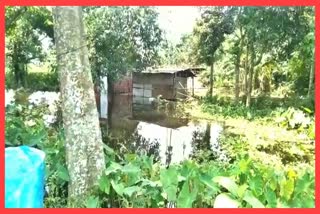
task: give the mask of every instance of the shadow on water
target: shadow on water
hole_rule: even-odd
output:
[[[226,159],[225,155],[219,146],[218,140],[224,128],[218,123],[210,123],[203,121],[192,121],[188,118],[180,117],[178,110],[153,108],[147,105],[146,108],[133,106],[130,102],[130,96],[119,95],[114,97],[109,117],[109,135],[111,140],[107,141],[109,145],[122,153],[131,153],[153,155],[155,160],[161,162],[161,164],[168,166],[172,163],[178,163],[187,159],[194,158],[201,162],[205,160],[219,158],[222,160]]]

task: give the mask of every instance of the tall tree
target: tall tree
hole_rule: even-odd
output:
[[[108,75],[108,80],[115,80],[128,72],[144,70],[147,67],[157,64],[159,59],[158,54],[162,40],[162,32],[157,22],[158,12],[152,7],[87,7],[85,10],[85,22],[87,26],[90,46],[90,60],[92,67],[94,77],[98,80],[101,76]]]
[[[45,55],[42,49],[41,40],[46,37],[53,38],[53,31],[52,14],[46,7],[22,7],[14,6],[12,7],[6,7],[5,17],[6,19],[6,56],[9,62],[8,67],[13,74],[15,78],[16,87],[26,86],[27,64],[34,60],[42,61],[44,59]]]
[[[251,96],[253,80],[253,74],[257,73],[254,77],[258,77],[257,70],[256,68],[261,62],[265,55],[268,54],[274,56],[269,59],[270,61],[277,60],[287,60],[295,48],[303,39],[307,31],[306,22],[302,15],[307,8],[302,7],[244,7],[241,19],[240,18],[244,31],[247,50],[247,58],[250,63],[246,63],[246,71],[248,76],[248,80],[246,90],[246,106],[249,107],[251,103]]]
[[[231,10],[226,7],[207,7],[202,10],[201,18],[198,22],[194,30],[194,34],[198,39],[197,51],[196,56],[199,63],[204,63],[210,66],[210,82],[209,95],[212,96],[213,90],[213,78],[215,58],[215,54],[218,49],[225,38],[225,35],[233,32],[233,20],[231,16]]]
[[[230,54],[231,56],[230,60],[234,65],[234,77],[235,83],[234,81],[235,87],[235,103],[238,103],[239,99],[240,89],[240,77],[241,57],[243,52],[244,44],[244,36],[242,23],[240,21],[243,9],[242,7],[236,7],[232,9],[234,10],[235,21],[234,24],[235,30],[226,40],[224,43],[226,44],[225,52]],[[227,58],[227,56],[224,57]]]
[[[67,166],[70,177],[69,190],[68,189],[69,199],[69,205],[79,207],[99,178],[105,166],[105,162],[100,128],[94,93],[92,77],[90,72],[90,68],[83,24],[81,7],[55,7],[54,14],[55,23],[54,28],[56,47],[58,68],[60,83],[60,88],[62,99],[63,120],[66,142],[65,142]]]

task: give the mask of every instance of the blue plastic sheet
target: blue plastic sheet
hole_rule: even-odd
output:
[[[45,159],[45,154],[40,150],[33,148],[25,146],[18,147],[11,147],[5,149],[5,208],[43,208],[44,190]]]

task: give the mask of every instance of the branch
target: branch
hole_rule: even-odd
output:
[[[256,59],[258,60],[254,62],[254,66],[256,66],[261,62],[263,55],[263,53],[261,53],[258,59]]]
[[[10,22],[10,20],[5,22],[6,31],[7,30],[9,30],[16,21],[22,14],[26,12],[27,8],[26,7],[22,7],[21,9],[17,11],[15,15],[12,19]]]

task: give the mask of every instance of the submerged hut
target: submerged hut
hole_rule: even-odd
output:
[[[201,68],[168,68],[164,69],[158,69],[148,70],[140,72],[134,72],[132,75],[132,85],[133,89],[132,92],[134,97],[137,102],[148,103],[149,99],[157,97],[161,95],[163,99],[171,100],[182,99],[187,97],[190,92],[193,93],[194,91],[194,77],[196,77],[196,73],[201,70],[204,70]],[[191,78],[191,85],[187,83],[188,83]]]

